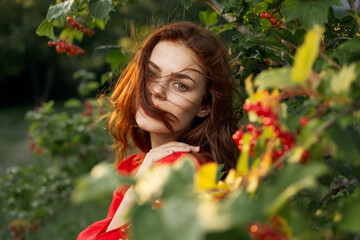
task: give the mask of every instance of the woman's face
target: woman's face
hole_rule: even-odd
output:
[[[187,128],[195,116],[203,117],[209,114],[209,107],[201,105],[206,89],[206,75],[203,68],[197,60],[194,52],[186,46],[176,42],[165,41],[161,41],[154,47],[149,60],[148,72],[146,73],[147,79],[147,98],[152,101],[156,107],[169,113],[175,116],[176,118],[169,116],[171,120],[169,122],[176,133]],[[137,111],[135,118],[137,123],[140,128],[151,133],[159,133],[163,134],[170,133],[162,121],[151,117],[144,110],[140,105]]]

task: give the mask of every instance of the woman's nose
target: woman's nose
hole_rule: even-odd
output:
[[[162,100],[166,100],[166,87],[160,82],[153,82],[155,83],[151,84],[150,88],[151,88],[150,90],[153,96],[158,99]]]

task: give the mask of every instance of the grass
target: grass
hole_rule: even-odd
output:
[[[104,203],[100,204],[96,203],[87,203],[75,206],[68,202],[63,205],[58,213],[51,218],[41,223],[37,232],[27,234],[25,239],[30,240],[41,240],[45,239],[60,240],[74,240],[80,232],[93,222],[100,220],[106,217],[108,207],[112,199],[107,199]],[[26,111],[33,109],[33,106],[20,106],[18,107],[4,108],[0,109],[0,178],[5,173],[6,169],[12,166],[23,166],[36,160],[36,157],[31,154],[27,149],[28,143],[28,128],[30,124],[25,118]],[[0,211],[1,215],[0,226],[0,240],[9,240],[13,239],[8,229],[9,224],[14,220]]]

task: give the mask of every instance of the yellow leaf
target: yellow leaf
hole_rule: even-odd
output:
[[[252,98],[252,97],[254,93],[252,80],[252,76],[254,75],[250,74],[245,80],[245,88],[249,97]]]
[[[216,188],[216,180],[217,164],[215,163],[208,163],[203,165],[202,165],[195,177],[195,185],[198,190],[201,190],[212,189]]]
[[[237,163],[236,170],[243,176],[247,173],[249,169],[248,164],[249,159],[250,145],[252,136],[250,133],[246,133],[243,137],[243,143],[242,150]]]
[[[307,79],[312,69],[314,63],[319,51],[319,47],[323,30],[320,26],[316,25],[315,27],[306,34],[304,42],[300,47],[297,52],[295,56],[294,65],[292,69],[292,81],[299,84],[304,83]]]

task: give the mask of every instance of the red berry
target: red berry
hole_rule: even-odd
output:
[[[300,163],[303,165],[306,165],[307,164],[307,160],[309,156],[310,155],[308,150],[305,150],[302,154]]]
[[[272,17],[268,20],[274,25],[277,20],[275,17]]]
[[[249,132],[253,132],[255,129],[255,125],[253,123],[249,123],[248,125],[247,123],[247,131]]]
[[[305,150],[302,154],[301,158],[303,159],[307,159],[309,156],[309,151],[307,150]]]
[[[232,137],[235,143],[236,144],[238,145],[240,140],[242,139],[243,135],[243,130],[241,129],[237,130],[232,136]]]
[[[269,65],[271,61],[269,58],[267,58],[263,61],[268,65]]]
[[[306,124],[307,126],[307,124],[309,120],[307,117],[303,116],[302,116],[300,120],[300,125],[304,127]]]
[[[262,12],[260,16],[261,18],[265,18],[266,13],[264,12]]]
[[[264,106],[262,110],[263,116],[266,117],[270,116],[272,114],[272,110],[270,106]]]
[[[252,106],[250,103],[246,102],[245,102],[243,106],[244,111],[248,112],[249,111],[251,110]]]
[[[269,19],[271,17],[271,13],[270,12],[266,12],[264,16],[265,16],[265,18]]]

